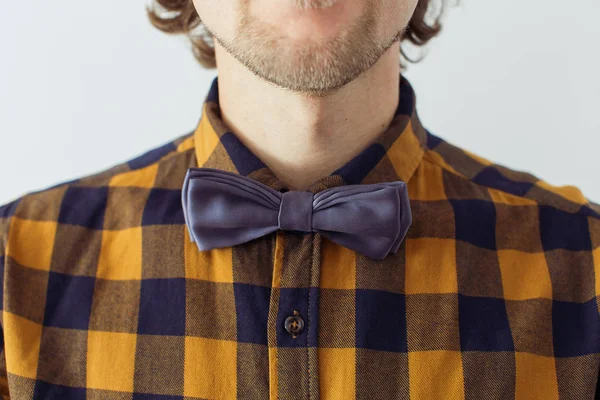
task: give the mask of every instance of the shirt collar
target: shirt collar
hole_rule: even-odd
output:
[[[407,78],[400,73],[400,83],[399,100],[395,115],[388,127],[372,144],[333,173],[316,181],[306,189],[314,194],[327,188],[350,184],[368,184],[400,180],[405,182],[409,181],[422,159],[427,143],[427,134],[420,121],[416,111],[416,97],[413,89]],[[204,102],[202,116],[194,132],[194,142],[197,166],[219,169],[240,174],[256,180],[278,191],[288,189],[263,162],[245,146],[225,124],[220,115],[218,85],[218,77],[215,77]]]

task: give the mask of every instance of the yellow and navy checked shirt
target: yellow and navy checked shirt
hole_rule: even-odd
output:
[[[371,145],[335,172],[309,186],[313,194],[333,186],[403,180],[408,186],[413,222],[398,251],[378,262],[327,240],[319,234],[279,231],[233,247],[199,251],[188,235],[182,211],[181,188],[187,169],[200,166],[222,169],[251,177],[277,190],[287,190],[277,178],[221,121],[216,77],[203,103],[202,115],[195,129],[167,144],[105,171],[24,195],[0,208],[1,324],[0,390],[5,399],[482,399],[593,399],[600,364],[600,207],[587,200],[575,186],[552,186],[528,173],[511,170],[455,146],[428,131],[417,117],[415,92],[402,74],[398,107],[392,123]],[[305,324],[295,338],[286,330],[285,320],[295,313]]]

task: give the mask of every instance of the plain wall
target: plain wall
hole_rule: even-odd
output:
[[[86,2],[71,0],[58,2],[37,0],[25,2],[2,2],[0,9],[0,164],[0,205],[26,193],[106,169],[193,130],[201,115],[202,104],[216,70],[204,70],[194,59],[185,38],[166,35],[153,28],[147,20],[144,7],[151,0]],[[447,8],[442,34],[428,45],[424,61],[410,65],[406,75],[417,93],[417,109],[425,127],[441,138],[509,168],[530,172],[554,185],[575,185],[590,199],[600,203],[599,167],[600,121],[597,114],[600,103],[600,56],[598,52],[600,3],[596,0],[529,0],[462,0],[461,4]]]

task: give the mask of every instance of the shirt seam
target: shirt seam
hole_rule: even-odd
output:
[[[426,150],[423,158],[431,164],[435,165],[444,170],[476,186],[502,193],[515,198],[528,200],[534,202],[538,206],[542,205],[549,206],[574,215],[580,214],[579,211],[574,213],[567,210],[562,206],[548,202],[535,198],[530,198],[513,194],[498,188],[491,187],[475,182],[471,179],[455,171],[444,165],[431,156],[430,153],[437,153],[431,149]],[[570,201],[574,204],[578,204],[558,194],[555,194],[566,201]],[[586,197],[587,202],[584,204],[580,204],[580,206],[589,206],[590,202]],[[600,220],[599,218],[592,215],[591,217],[597,220]],[[489,165],[493,167],[495,164]],[[542,180],[536,177],[540,181]],[[536,186],[536,183],[532,184]]]
[[[314,257],[314,248],[315,234],[311,232],[311,259],[309,267],[308,295],[307,318],[307,333],[306,344],[307,364],[308,396],[308,400],[312,399],[311,398],[311,373],[310,369],[311,361],[309,345],[310,335],[311,321],[310,312],[311,302],[311,298],[310,294],[311,292],[312,280]]]

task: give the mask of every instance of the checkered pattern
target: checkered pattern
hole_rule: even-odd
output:
[[[404,180],[408,183],[414,222],[398,252],[381,261],[372,260],[313,233],[279,231],[235,247],[200,251],[189,239],[182,212],[181,186],[188,167],[205,166],[244,174],[280,191],[285,188],[272,172],[229,131],[220,118],[217,79],[213,82],[196,129],[164,146],[105,171],[23,196],[0,209],[1,322],[0,387],[4,398],[21,399],[439,399],[592,399],[597,386],[600,357],[600,207],[588,201],[575,187],[554,187],[527,173],[511,170],[458,148],[425,130],[417,116],[414,91],[404,76],[400,77],[400,99],[395,119],[377,141],[333,174],[316,182],[308,189],[314,193],[338,185]],[[284,319],[295,311],[305,320],[304,330],[294,339],[284,329]]]

